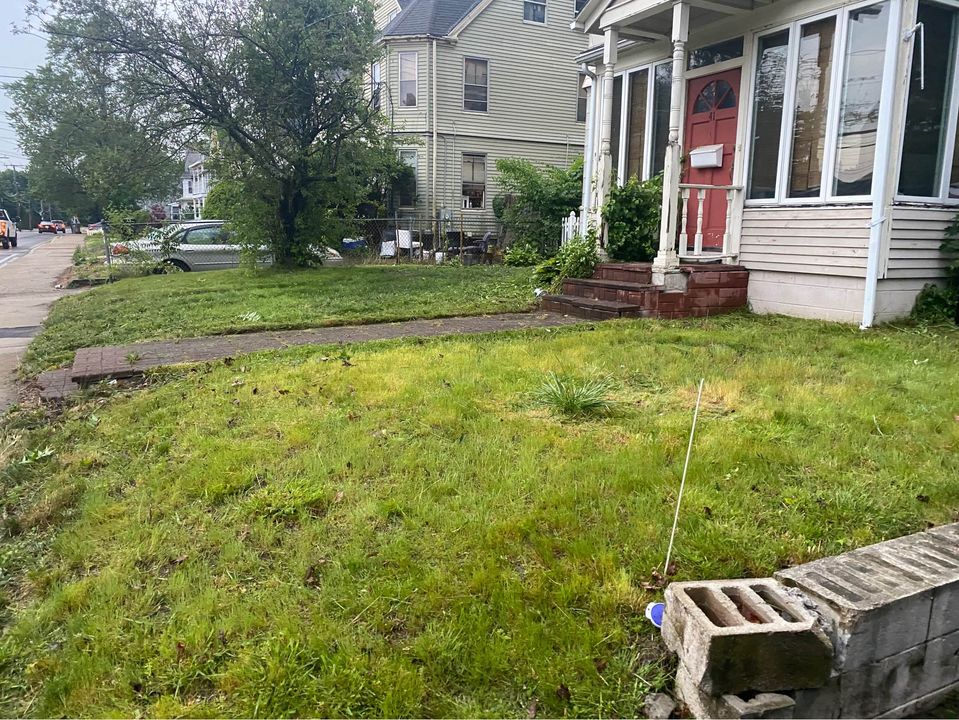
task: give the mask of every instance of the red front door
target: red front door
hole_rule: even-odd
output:
[[[688,81],[684,146],[685,159],[683,177],[683,182],[693,184],[727,186],[732,185],[733,168],[739,109],[739,95],[741,70],[737,68]],[[722,249],[726,223],[727,192],[718,190],[706,191],[703,213],[703,249],[715,251]],[[693,168],[689,154],[698,147],[722,145],[722,158],[720,167]],[[698,202],[696,190],[690,190],[687,222],[688,250],[693,248],[698,220]]]

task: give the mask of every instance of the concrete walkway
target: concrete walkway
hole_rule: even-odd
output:
[[[0,251],[0,414],[19,399],[16,372],[21,357],[48,314],[51,303],[68,293],[54,288],[57,277],[71,265],[74,249],[84,240],[82,235],[54,236],[48,240],[33,237],[36,233],[22,232],[20,238],[21,251]],[[23,246],[33,242],[37,243],[24,253]]]
[[[77,391],[79,387],[107,379],[120,379],[139,376],[154,368],[179,364],[215,361],[246,353],[281,349],[305,345],[324,345],[419,337],[431,337],[553,327],[583,323],[581,319],[553,313],[535,312],[409,321],[392,323],[267,332],[193,338],[176,341],[148,342],[119,346],[94,347],[78,349],[72,368],[44,373],[38,379],[42,396],[48,399],[59,399]]]

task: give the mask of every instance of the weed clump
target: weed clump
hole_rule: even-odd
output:
[[[551,371],[544,382],[533,394],[533,399],[539,404],[557,413],[568,417],[579,418],[606,414],[613,409],[616,402],[609,397],[615,386],[614,381],[609,377],[581,379],[562,377]]]

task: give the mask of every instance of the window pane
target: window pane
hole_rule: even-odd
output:
[[[742,57],[744,46],[744,37],[739,37],[690,51],[688,61],[688,69],[694,69],[737,58]]]
[[[651,174],[655,175],[661,173],[664,169],[669,133],[669,120],[671,97],[672,67],[669,62],[655,67],[654,72],[653,107],[652,163]]]
[[[769,199],[775,197],[777,183],[788,49],[789,31],[782,32],[759,38],[753,111],[754,119],[752,142],[750,176],[748,197],[754,199]]]
[[[529,22],[544,23],[546,22],[546,4],[538,2],[531,2],[528,0],[524,2],[524,20]]]
[[[403,179],[409,181],[400,182],[399,187],[399,205],[403,207],[408,207],[413,206],[416,192],[416,179],[417,155],[416,150],[399,150],[399,158],[402,163],[410,167],[413,171],[412,175]]]
[[[790,167],[789,198],[816,197],[821,194],[821,189],[825,149],[826,129],[835,27],[835,17],[802,26],[800,40],[795,105],[796,114],[794,123],[792,156]]]
[[[371,73],[371,89],[372,105],[375,110],[379,110],[381,106],[380,95],[380,90],[381,76],[380,65],[378,62],[372,64]]]
[[[488,108],[488,61],[468,58],[465,62],[464,81],[464,109],[472,111],[486,112]]]
[[[923,197],[939,197],[952,81],[951,66],[955,51],[954,46],[956,11],[945,7],[921,1],[918,10],[918,21],[924,24],[926,49],[925,88],[920,87],[921,62],[920,43],[918,34],[913,42],[913,53],[899,185],[899,192],[904,195]]]
[[[484,207],[485,189],[485,165],[486,159],[484,155],[476,155],[464,154],[462,172],[462,208],[467,209],[480,209]]]
[[[622,95],[623,79],[622,75],[614,78],[613,95],[612,123],[611,132],[611,155],[612,171],[614,176],[618,174],[620,145],[621,125]]]
[[[586,5],[588,0],[575,0],[575,14],[579,14],[583,9]]]
[[[845,55],[839,128],[833,194],[841,196],[870,194],[872,187],[873,164],[881,96],[885,46],[889,13],[889,2],[884,2],[850,12]]]
[[[417,102],[417,53],[413,52],[405,52],[399,54],[400,87],[400,106],[411,107],[416,106]]]
[[[583,73],[579,73],[578,77],[579,83],[578,87],[577,106],[577,122],[585,122],[587,117],[588,92],[584,85],[587,76]]]
[[[630,75],[627,146],[627,177],[635,176],[642,179],[645,146],[648,84],[648,71],[644,70]]]

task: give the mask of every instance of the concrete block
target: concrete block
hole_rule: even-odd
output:
[[[931,561],[913,535],[777,572],[776,578],[785,584],[794,586],[817,602],[818,611],[828,622],[828,632],[836,650],[836,666],[844,672],[902,652],[925,642],[928,632],[935,589],[940,584],[959,580],[959,573],[953,579],[951,569]]]
[[[829,719],[842,717],[841,712],[841,676],[835,673],[822,688],[798,690],[790,693],[795,702],[793,717],[798,719],[803,718],[812,718]]]
[[[920,695],[926,695],[943,688],[959,683],[959,630],[950,634],[931,640],[926,644],[922,678],[920,685]]]
[[[704,693],[714,696],[752,691],[772,692],[822,686],[829,678],[832,662],[832,647],[819,627],[816,617],[789,599],[775,582],[768,580],[730,580],[671,584],[666,591],[666,606],[663,636],[669,648],[678,654],[693,681]]]
[[[656,693],[645,696],[644,704],[644,710],[645,716],[651,720],[668,720],[677,706],[676,701],[668,695],[661,693]]]
[[[916,647],[867,665],[861,666],[843,674],[841,682],[841,707],[842,717],[875,717],[896,707],[913,698],[921,696],[925,664],[925,645]]]
[[[792,718],[793,699],[786,695],[773,693],[760,693],[748,699],[731,694],[716,696],[705,693],[691,677],[685,665],[681,663],[677,670],[676,683],[676,692],[678,697],[693,717],[698,718],[738,719],[743,718]]]

